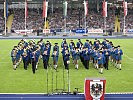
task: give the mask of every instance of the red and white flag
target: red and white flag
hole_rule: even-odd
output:
[[[43,18],[47,18],[47,14],[48,6],[48,2],[45,0],[44,0],[43,5]]]
[[[88,1],[84,1],[84,4],[85,16],[89,15],[88,14]]]
[[[107,17],[107,2],[104,1],[106,0],[104,0],[103,5],[103,17]]]
[[[124,16],[127,16],[127,2],[123,2],[124,12]]]
[[[25,18],[27,18],[28,14],[28,7],[27,0],[25,0]]]

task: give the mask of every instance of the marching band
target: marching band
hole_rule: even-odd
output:
[[[70,41],[69,45],[66,40],[67,39],[63,39],[63,41],[61,44],[61,50],[63,61],[64,66],[68,71],[69,67],[70,61],[71,58],[76,70],[80,69],[79,68],[79,60],[80,60],[85,68],[86,69],[88,70],[90,67],[90,63],[92,63],[93,64],[95,69],[99,70],[99,73],[103,74],[103,69],[109,70],[109,62],[114,65],[117,69],[121,70],[121,63],[123,52],[119,45],[115,47],[112,42],[106,39],[105,39],[101,42],[97,39],[94,40],[94,43],[93,43],[87,39],[85,43],[82,42],[81,39],[78,39],[78,42],[75,44],[73,40],[70,40]],[[36,44],[35,40],[30,40],[28,43],[26,39],[22,39],[18,44],[17,46],[14,46],[11,52],[11,56],[13,65],[13,69],[16,70],[19,66],[22,61],[23,61],[24,68],[26,71],[30,63],[32,66],[32,70],[34,75],[35,73],[38,68],[38,65],[41,58],[42,60],[44,69],[47,69],[49,64],[49,60],[51,56],[54,59],[53,60],[53,65],[54,69],[57,69],[58,65],[58,61],[60,52],[59,48],[58,43],[56,43],[54,44],[52,53],[50,57],[50,55],[52,44],[48,41],[47,40],[46,45],[43,41],[43,39],[40,39]]]

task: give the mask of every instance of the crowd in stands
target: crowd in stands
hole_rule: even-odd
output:
[[[26,27],[28,30],[37,28],[38,27],[43,27],[43,19],[40,14],[39,15],[36,9],[30,10],[29,8],[28,13],[28,15],[26,21]],[[14,9],[14,18],[12,26],[13,31],[14,30],[21,30],[25,29],[25,10],[23,9]]]
[[[0,9],[0,31],[4,29],[4,20],[3,15],[4,17],[3,13],[2,9],[1,11]]]
[[[80,28],[85,28],[85,22],[84,11],[82,8],[79,12],[79,9],[68,9],[68,15],[66,19],[66,28],[69,30]],[[40,13],[40,11],[36,9],[28,9],[27,25],[27,29],[34,29],[43,28],[44,26],[44,19],[42,17],[42,13]],[[54,13],[48,13],[48,17],[49,25],[51,29],[64,29],[65,27],[65,21],[63,15],[63,9],[56,9],[52,12]],[[100,28],[104,29],[104,19],[101,11],[99,12],[93,11],[91,10],[86,18],[86,28]],[[14,14],[14,18],[12,26],[12,30],[21,30],[25,29],[25,10],[23,9],[13,9]],[[107,24],[107,29],[114,29],[115,17],[114,11],[113,10],[109,10],[111,11],[108,11],[108,17],[106,19]],[[126,17],[126,29],[133,29],[133,14],[131,11]],[[3,10],[0,10],[0,28],[3,29],[4,29],[4,25]],[[123,29],[123,15],[121,15],[120,18],[121,25],[121,29]]]

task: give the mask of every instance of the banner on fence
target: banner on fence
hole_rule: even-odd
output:
[[[133,33],[133,29],[126,29],[126,33]]]
[[[75,33],[78,33],[83,34],[88,32],[88,30],[82,29],[79,29],[75,30]],[[86,32],[85,33],[85,31],[86,31]]]
[[[88,29],[88,33],[103,33],[103,29]]]
[[[14,30],[15,33],[20,34],[25,34],[25,33],[29,34],[33,32],[33,29],[29,30]]]
[[[50,33],[50,29],[43,29],[43,33]]]

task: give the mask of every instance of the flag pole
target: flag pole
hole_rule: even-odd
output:
[[[104,29],[105,33],[103,34],[107,35],[106,29],[107,31],[106,22],[106,17],[104,17]]]
[[[68,4],[66,0],[63,4],[64,5],[63,9],[64,7],[63,11],[64,9],[63,14],[64,12],[64,32],[66,36],[66,25],[67,21],[66,23],[67,17],[67,4]]]
[[[103,2],[103,11],[104,23],[104,35],[107,35],[107,28],[106,23],[107,11],[107,2],[105,2],[105,0]]]
[[[7,33],[6,30],[6,16],[5,18],[5,37]]]
[[[26,27],[27,23],[26,25],[27,21],[27,17],[26,19],[27,15],[26,16],[27,12],[26,9],[27,11],[27,4],[26,0],[25,1],[25,35],[27,35],[26,30],[27,28]]]
[[[84,22],[85,26],[85,35],[87,33],[86,30],[86,19],[88,12],[88,2],[84,0],[84,13],[85,11],[84,16],[84,20],[85,24]]]
[[[65,36],[66,34],[66,15],[65,17]]]
[[[7,25],[6,20],[7,20],[6,15],[6,0],[5,0],[4,5],[4,12],[5,24],[5,33],[4,31],[5,35],[4,33],[5,37],[7,33],[6,30],[6,23]]]
[[[47,16],[48,4],[49,3],[45,0],[43,4],[43,16],[45,24],[44,22],[45,26],[44,24],[44,35],[46,35],[46,24],[47,18],[46,20]]]
[[[124,29],[123,32],[125,36],[125,15],[124,17]]]
[[[124,25],[123,29],[124,27],[123,31],[123,35],[125,35],[125,16],[126,16],[125,12],[126,14],[125,9],[126,9],[125,6],[125,0],[124,1],[123,5],[124,7]]]
[[[85,17],[85,35],[86,33],[86,15]]]
[[[46,16],[45,19],[45,27],[44,29],[45,33],[45,37],[46,35]]]

